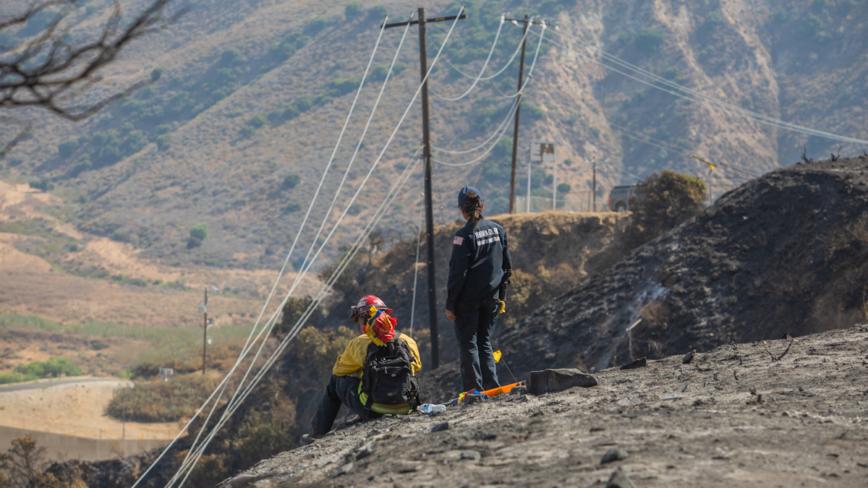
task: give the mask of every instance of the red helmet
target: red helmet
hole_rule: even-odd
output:
[[[369,310],[371,306],[375,306],[379,310],[383,310],[388,314],[393,313],[392,309],[388,308],[382,300],[376,296],[372,295],[368,295],[360,299],[356,306],[351,307],[351,320],[355,320],[357,316]]]

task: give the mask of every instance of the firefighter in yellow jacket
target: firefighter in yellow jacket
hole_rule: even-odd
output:
[[[418,387],[415,373],[421,370],[421,360],[415,340],[404,334],[395,335],[396,319],[389,316],[392,312],[379,297],[370,295],[361,299],[351,312],[351,320],[360,325],[362,334],[351,341],[335,363],[332,375],[313,420],[311,433],[303,436],[300,442],[307,444],[329,432],[342,404],[364,419],[379,418],[386,414],[398,415],[410,413],[419,404]]]

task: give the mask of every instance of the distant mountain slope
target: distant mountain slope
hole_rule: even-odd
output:
[[[17,147],[2,164],[1,176],[26,181],[50,177],[77,213],[76,224],[82,230],[132,243],[146,255],[175,265],[204,264],[251,268],[276,266],[296,231],[328,159],[373,46],[384,10],[398,20],[415,9],[416,3],[384,1],[385,10],[365,1],[365,10],[346,18],[343,1],[189,1],[190,11],[177,25],[138,41],[105,74],[105,82],[95,95],[119,89],[160,70],[159,82],[78,125],[41,115],[34,136]],[[803,144],[813,157],[837,150],[837,143],[774,129],[679,98],[594,63],[581,41],[693,90],[773,117],[850,136],[868,138],[866,48],[868,9],[864,2],[791,0],[774,9],[761,4],[619,0],[611,3],[577,0],[528,2],[468,1],[470,20],[459,22],[445,57],[432,77],[432,119],[434,146],[462,150],[483,143],[507,115],[516,77],[515,65],[459,102],[444,102],[436,96],[458,96],[472,83],[445,62],[477,74],[504,12],[555,17],[560,28],[545,35],[557,44],[544,44],[523,104],[522,157],[533,138],[558,142],[557,182],[572,185],[565,197],[586,202],[591,185],[591,159],[596,158],[600,201],[612,186],[667,168],[710,178],[716,196],[740,181],[732,166],[759,173],[795,162]],[[416,32],[410,31],[388,90],[338,203],[344,206],[381,150],[419,82]],[[504,138],[489,158],[464,167],[435,166],[438,220],[444,222],[454,188],[477,179],[495,213],[506,210],[510,143]],[[345,244],[367,218],[367,211],[420,145],[420,115],[416,105],[336,239]],[[385,75],[402,29],[387,30],[353,119],[323,191],[325,202],[337,187]],[[392,229],[416,220],[422,179],[417,177],[384,225]],[[91,33],[108,13],[104,5],[70,13],[74,36]],[[521,29],[505,24],[488,75],[501,68],[516,48]],[[531,186],[537,196],[551,196],[552,167],[535,171]],[[200,222],[209,224],[209,236],[200,247],[188,247],[188,229]],[[429,28],[429,60],[433,58],[450,24],[442,22]],[[431,15],[457,11],[458,3],[439,0],[426,5]],[[722,164],[713,173],[687,156],[694,152]],[[528,65],[538,41],[536,26],[528,41]],[[439,151],[438,160],[460,162],[466,159]],[[312,216],[321,220],[328,203],[317,203]],[[526,192],[525,165],[521,165],[518,191]],[[305,231],[301,243],[309,245],[314,233]],[[844,154],[856,154],[857,146],[844,145]]]
[[[661,357],[696,349],[703,351],[732,341],[739,343],[779,338],[788,333],[794,336],[845,327],[864,321],[868,312],[865,284],[868,276],[868,156],[798,165],[773,172],[746,184],[722,197],[712,206],[672,232],[634,251],[628,258],[549,303],[533,315],[504,329],[499,339],[515,370],[529,371],[545,367],[585,365],[599,370],[644,356]]]

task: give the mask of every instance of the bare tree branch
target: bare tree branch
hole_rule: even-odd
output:
[[[150,79],[140,81],[120,92],[95,103],[75,104],[74,99],[84,94],[100,80],[97,72],[115,60],[122,48],[132,41],[174,23],[184,12],[180,11],[170,16],[165,12],[171,0],[154,0],[137,18],[121,29],[121,9],[119,3],[115,0],[113,10],[97,40],[79,45],[70,44],[65,37],[68,33],[59,31],[58,27],[63,20],[60,14],[32,40],[4,55],[0,55],[0,108],[29,107],[41,107],[69,120],[78,121],[87,118],[111,103],[155,81]],[[26,22],[38,13],[53,7],[72,7],[79,0],[47,0],[41,3],[37,0],[23,14],[0,21],[0,30]],[[0,155],[8,152],[8,146]]]
[[[0,117],[0,123],[8,123],[22,127],[14,138],[10,142],[6,143],[2,149],[0,149],[0,159],[3,159],[15,146],[29,135],[32,129],[32,123],[28,121],[7,117]]]

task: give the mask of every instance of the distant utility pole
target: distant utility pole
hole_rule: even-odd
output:
[[[426,19],[424,8],[418,8],[418,20],[386,24],[385,29],[413,25],[419,25],[420,71],[423,84],[422,91],[423,156],[425,163],[425,175],[424,179],[425,193],[425,216],[427,232],[427,261],[429,320],[429,326],[431,338],[431,355],[432,367],[436,369],[439,365],[439,336],[437,318],[434,241],[433,207],[432,188],[432,171],[428,85],[427,75],[428,69],[426,39],[426,24],[467,18],[465,14],[461,11],[458,16],[441,17]]]
[[[509,214],[513,214],[515,210],[515,187],[517,160],[521,98],[521,92],[523,85],[523,73],[525,60],[526,40],[526,36],[529,25],[529,17],[525,14],[522,36],[522,42],[518,80],[518,95],[516,101],[516,108],[514,120],[514,135],[513,140],[511,168],[510,185]],[[511,19],[505,19],[514,22],[518,22],[517,20]]]
[[[592,212],[596,212],[596,160],[595,157],[592,161],[592,187],[593,203]]]
[[[202,307],[202,311],[204,315],[203,332],[203,363],[202,374],[204,377],[206,370],[207,335],[208,321],[207,313],[208,295],[208,291],[205,287],[204,294],[204,299]]]

